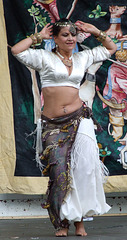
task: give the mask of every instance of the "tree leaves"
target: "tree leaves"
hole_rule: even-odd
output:
[[[30,14],[31,17],[32,15],[35,25],[36,32],[35,30],[36,33],[37,30],[37,26],[43,27],[47,24],[46,17],[42,17],[41,13],[39,8],[38,8],[33,5],[32,4],[31,8],[28,9],[28,11]]]
[[[106,12],[102,12],[101,10],[101,6],[99,5],[97,5],[96,9],[92,10],[93,11],[89,14],[89,18],[95,18],[96,19],[104,16],[108,13]]]

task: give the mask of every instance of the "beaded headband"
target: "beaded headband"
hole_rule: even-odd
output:
[[[75,24],[70,21],[66,22],[67,21],[63,22],[57,22],[53,24],[58,27],[58,26],[61,27],[65,27],[70,26],[70,29],[69,30],[71,33],[76,35],[77,31],[76,30],[77,28]]]

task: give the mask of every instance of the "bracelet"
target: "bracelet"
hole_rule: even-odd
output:
[[[31,34],[30,37],[32,40],[32,45],[36,45],[37,43],[37,39],[35,35],[36,34]]]
[[[31,34],[30,37],[32,40],[32,46],[35,46],[37,44],[41,44],[42,40],[42,38],[40,34],[38,33],[34,33],[36,34]]]
[[[35,35],[37,39],[37,43],[41,44],[42,40],[42,38],[40,34],[41,33],[35,33]]]
[[[102,42],[106,39],[107,35],[106,33],[100,30],[100,33],[98,37],[96,37],[97,40],[101,42]]]

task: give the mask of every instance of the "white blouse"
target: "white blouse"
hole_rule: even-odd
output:
[[[85,72],[88,67],[92,64],[101,61],[103,61],[110,57],[110,53],[106,48],[102,46],[99,46],[92,49],[84,50],[80,52],[74,53],[72,56],[73,67],[71,75],[69,75],[66,67],[57,55],[53,52],[48,51],[43,49],[34,49],[30,48],[14,56],[20,61],[20,62],[38,71],[40,76],[41,84],[41,88],[47,87],[64,86],[68,86],[73,87],[79,89],[81,80],[82,80]]]

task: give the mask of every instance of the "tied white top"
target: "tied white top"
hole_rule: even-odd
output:
[[[66,67],[60,59],[54,52],[50,52],[46,50],[42,49],[32,49],[30,48],[14,56],[20,61],[20,62],[38,71],[40,76],[41,84],[41,88],[47,87],[64,86],[68,86],[73,87],[79,89],[81,81],[87,68],[92,64],[101,61],[103,61],[110,57],[110,53],[105,47],[99,46],[92,49],[84,50],[80,52],[76,53],[75,52],[72,56],[73,67],[72,65],[72,73],[69,75]]]

